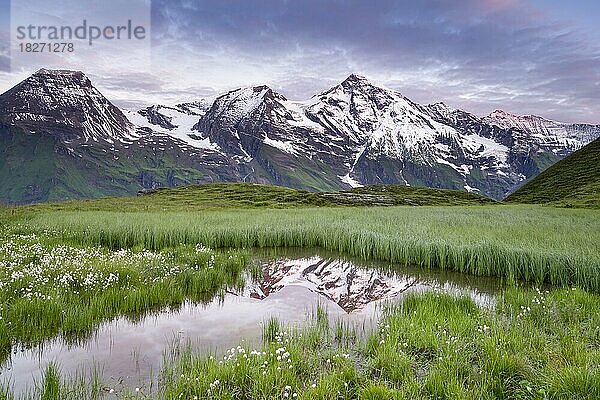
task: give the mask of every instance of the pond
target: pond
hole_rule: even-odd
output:
[[[11,386],[15,394],[23,393],[40,381],[47,364],[55,361],[63,375],[90,374],[92,370],[99,372],[108,389],[113,389],[115,397],[124,389],[142,388],[145,394],[151,392],[159,374],[164,358],[180,345],[188,345],[198,352],[219,354],[243,341],[260,343],[263,323],[273,316],[287,324],[302,324],[320,306],[325,308],[332,322],[339,321],[353,326],[360,332],[368,332],[377,322],[385,305],[400,302],[406,294],[433,290],[468,295],[483,308],[493,306],[495,294],[501,289],[498,279],[477,277],[446,271],[395,267],[389,263],[363,261],[316,249],[271,249],[254,251],[253,279],[248,277],[246,286],[238,293],[229,292],[207,304],[202,305],[187,303],[176,309],[166,309],[134,321],[123,317],[102,325],[93,336],[77,344],[67,343],[59,337],[36,348],[16,350],[5,364],[0,367],[0,382]]]

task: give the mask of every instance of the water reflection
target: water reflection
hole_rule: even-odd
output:
[[[117,397],[123,388],[142,388],[146,393],[152,390],[150,386],[159,374],[165,352],[169,352],[174,343],[188,343],[199,352],[220,352],[243,341],[260,342],[262,322],[273,316],[288,324],[302,324],[318,304],[325,306],[332,321],[339,320],[368,330],[380,315],[383,303],[398,303],[406,294],[430,290],[469,294],[481,307],[493,305],[494,295],[499,288],[498,280],[489,278],[478,278],[444,271],[398,268],[386,263],[363,262],[320,250],[274,249],[257,251],[255,260],[258,272],[241,293],[228,293],[222,298],[203,305],[187,303],[174,310],[164,310],[136,321],[122,317],[101,326],[91,338],[80,344],[69,344],[60,338],[44,343],[43,347],[16,351],[0,371],[0,382],[10,382],[16,393],[20,393],[40,380],[46,365],[53,361],[58,363],[63,374],[70,375],[95,368],[101,371],[104,380]]]

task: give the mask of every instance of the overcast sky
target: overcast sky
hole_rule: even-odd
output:
[[[154,0],[151,4],[151,57],[130,57],[116,51],[87,58],[83,57],[60,60],[58,66],[84,70],[106,96],[120,104],[187,101],[242,86],[266,83],[291,99],[305,99],[339,82],[353,71],[400,92],[416,101],[424,103],[443,101],[452,106],[483,115],[499,108],[518,114],[534,114],[565,121],[600,123],[600,23],[600,2],[581,0],[423,0],[419,1],[383,0],[354,1],[332,0],[242,0],[238,1],[208,0]],[[4,91],[41,66],[41,62],[31,62],[10,73],[0,73],[0,90]],[[0,40],[7,35],[8,27],[0,30]],[[0,70],[3,50],[0,45]]]

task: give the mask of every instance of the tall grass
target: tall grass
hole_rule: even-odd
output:
[[[600,216],[596,210],[555,209],[530,206],[494,206],[490,207],[413,207],[322,209],[295,209],[223,210],[196,212],[139,213],[54,211],[36,214],[26,222],[27,229],[40,230],[47,229],[58,230],[62,236],[77,243],[101,245],[116,249],[140,245],[153,250],[185,243],[202,243],[210,247],[318,247],[364,258],[390,261],[402,266],[448,269],[483,276],[492,276],[561,286],[574,285],[596,291],[600,290]]]
[[[263,327],[262,337],[265,343],[274,342],[276,337],[281,330],[281,325],[277,318],[272,317],[267,320]]]
[[[120,398],[193,399],[366,399],[462,399],[466,400],[521,399],[565,399],[594,400],[600,398],[600,377],[598,340],[600,333],[599,295],[571,289],[546,291],[512,288],[499,296],[496,308],[479,309],[470,297],[436,293],[411,294],[399,305],[389,308],[375,330],[356,340],[345,340],[352,335],[351,327],[327,326],[328,316],[323,308],[315,310],[305,327],[285,326],[275,319],[265,326],[265,341],[253,349],[245,343],[220,354],[195,355],[191,346],[182,346],[178,341],[166,358],[157,392],[147,393],[128,388],[114,395]],[[40,385],[26,399],[101,399],[108,389],[96,373],[86,380],[83,374],[70,379],[59,376],[57,366],[50,365]],[[0,389],[9,398],[14,398],[7,389]]]
[[[41,396],[41,400],[59,400],[61,391],[61,384],[60,373],[57,366],[52,363],[47,366],[44,376],[42,387],[40,388]]]
[[[4,384],[5,383],[0,383],[0,399],[3,400],[12,400],[14,399],[14,395],[11,390],[10,385]]]
[[[27,346],[41,344],[44,340],[60,335],[68,343],[76,343],[87,338],[102,323],[122,315],[136,321],[151,312],[167,308],[176,309],[186,301],[208,303],[216,296],[222,296],[226,288],[237,289],[244,285],[242,274],[248,258],[244,252],[216,252],[201,246],[177,246],[157,252],[139,251],[121,251],[113,252],[99,247],[77,247],[45,243],[34,235],[24,236],[11,235],[2,237],[0,244],[0,363],[9,356],[12,347],[17,344]]]
[[[39,382],[36,382],[35,386],[26,388],[22,393],[13,393],[11,386],[0,386],[0,399],[7,400],[97,400],[106,398],[107,389],[102,380],[101,373],[95,365],[88,370],[80,370],[73,374],[68,376],[61,373],[59,365],[54,362],[47,364]]]
[[[266,341],[258,350],[240,346],[231,349],[222,357],[195,356],[188,351],[183,354],[181,361],[167,366],[168,374],[174,378],[166,383],[160,398],[299,399],[577,399],[593,400],[600,397],[599,350],[597,346],[599,314],[591,311],[600,303],[600,297],[578,290],[558,290],[551,293],[530,290],[512,289],[498,299],[498,308],[480,310],[470,298],[434,293],[409,295],[401,305],[389,310],[377,329],[364,340],[347,342],[339,339],[338,326],[327,330],[319,319],[324,316],[315,311],[307,326],[295,329],[285,328],[275,321],[269,329],[281,329],[270,333],[273,340]]]

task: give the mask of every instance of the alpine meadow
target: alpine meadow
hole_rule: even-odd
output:
[[[5,208],[3,214],[1,339],[4,360],[21,347],[40,346],[54,336],[73,346],[90,340],[99,326],[122,316],[135,323],[153,315],[177,312],[186,302],[205,304],[230,292],[243,294],[243,288],[269,276],[251,260],[255,248],[321,248],[361,259],[384,261],[396,275],[408,268],[451,270],[470,275],[494,277],[502,289],[493,296],[493,303],[482,306],[466,295],[441,286],[404,295],[399,303],[387,302],[373,329],[328,316],[327,305],[319,303],[309,310],[304,323],[287,325],[275,316],[263,323],[262,341],[232,343],[233,349],[199,349],[190,343],[170,344],[161,360],[162,370],[153,384],[118,388],[97,370],[61,373],[60,361],[48,364],[37,384],[20,393],[21,398],[102,398],[117,391],[122,398],[330,398],[400,398],[596,398],[600,385],[598,340],[600,320],[596,309],[600,303],[600,220],[595,209],[556,208],[547,206],[484,204],[476,196],[461,205],[369,206],[364,201],[383,201],[376,197],[361,198],[359,206],[348,204],[349,195],[305,194],[301,191],[249,184],[217,184],[159,191],[132,198],[119,198]],[[441,204],[455,193],[417,188],[411,195],[403,188],[403,200],[416,204],[435,195]],[[376,187],[361,192],[394,193],[393,187]],[[10,385],[3,390],[12,399]]]
[[[600,28],[593,16],[600,15],[600,2],[538,0],[374,1],[199,0],[0,0],[0,400],[600,400]]]

